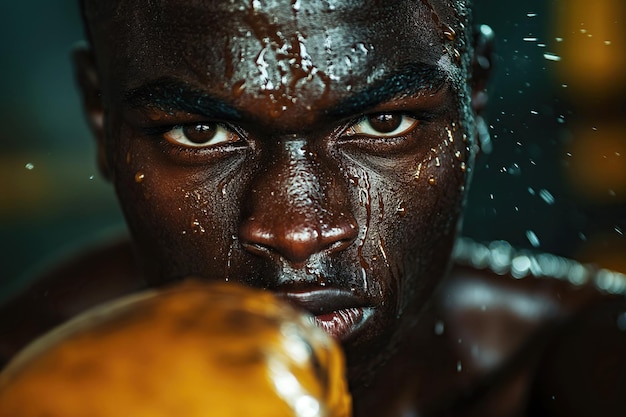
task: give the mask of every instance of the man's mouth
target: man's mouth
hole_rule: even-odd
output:
[[[338,341],[345,341],[358,331],[368,320],[375,310],[363,300],[350,292],[336,289],[316,289],[314,290],[285,292],[280,295],[292,304],[309,312],[314,315],[315,323]]]

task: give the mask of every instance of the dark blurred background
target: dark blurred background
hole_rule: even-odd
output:
[[[483,155],[476,169],[464,226],[464,234],[481,241],[504,239],[519,247],[547,251],[626,272],[626,57],[626,3],[622,0],[531,0],[517,3],[498,0],[476,0],[476,21],[490,24],[498,36],[494,77],[487,120],[493,142],[493,152]],[[112,188],[101,179],[95,166],[94,145],[83,121],[70,64],[71,47],[83,37],[76,0],[13,0],[0,3],[2,64],[0,82],[1,129],[0,180],[0,299],[46,263],[101,237],[125,230]]]

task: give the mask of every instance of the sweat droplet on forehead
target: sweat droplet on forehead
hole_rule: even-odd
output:
[[[437,19],[431,16],[430,9],[420,2],[408,1],[379,4],[348,1],[335,3],[321,2],[293,9],[291,2],[245,2],[213,6],[204,2],[183,3],[178,0],[166,0],[142,12],[134,9],[133,24],[122,16],[109,30],[124,31],[118,51],[114,54],[114,66],[121,67],[119,80],[122,93],[134,90],[153,80],[168,79],[208,97],[214,98],[272,124],[277,120],[300,119],[298,126],[317,121],[320,115],[351,99],[361,106],[353,114],[342,113],[342,118],[367,111],[395,97],[429,91],[443,78],[459,92],[467,78],[454,60],[454,52],[449,37],[461,38],[456,26],[440,23],[454,20],[454,14],[436,0]],[[433,70],[441,74],[429,78],[405,77],[407,73],[426,73]],[[364,97],[374,86],[377,91]],[[294,128],[281,123],[286,131]]]
[[[261,49],[255,60],[257,72],[257,83],[262,93],[270,99],[271,106],[270,113],[271,117],[277,117],[291,105],[297,101],[297,88],[311,88],[323,96],[329,87],[329,76],[315,64],[307,51],[306,38],[302,33],[298,32],[287,38],[283,38],[279,31],[273,33],[276,39],[265,37],[259,39]]]

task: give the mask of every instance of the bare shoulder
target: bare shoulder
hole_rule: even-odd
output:
[[[0,305],[0,366],[18,349],[45,331],[95,304],[139,289],[144,286],[136,267],[130,241],[125,236],[98,242],[91,246],[66,255],[44,273],[32,279],[30,283]]]
[[[481,403],[479,415],[509,415],[510,410],[517,410],[518,415],[608,415],[626,415],[626,404],[621,393],[626,391],[626,275],[579,263],[552,255],[516,250],[503,241],[485,245],[466,240],[460,242],[455,253],[456,263],[440,294],[441,326],[445,325],[445,336],[454,348],[460,369],[467,373],[467,386],[474,386],[475,401]]]

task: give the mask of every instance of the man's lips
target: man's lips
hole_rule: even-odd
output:
[[[358,308],[351,308],[339,310],[323,315],[315,316],[315,320],[316,324],[337,340],[343,341],[360,329],[367,320],[373,313],[373,307],[360,307]]]
[[[296,306],[304,309],[314,315],[316,324],[337,340],[344,341],[357,331],[367,320],[372,314],[374,310],[366,301],[350,292],[342,290],[341,289],[319,289],[303,291],[292,291],[280,293],[280,296]]]

